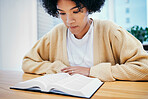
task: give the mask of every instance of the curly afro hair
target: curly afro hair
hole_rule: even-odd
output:
[[[84,7],[86,7],[89,13],[90,14],[98,11],[98,12],[102,11],[100,10],[101,8],[104,4],[105,0],[70,0],[74,2],[75,2],[77,7],[82,8],[81,5]],[[54,17],[58,17],[57,5],[57,1],[59,0],[42,0],[42,4],[45,9],[45,10],[48,14],[53,16]]]

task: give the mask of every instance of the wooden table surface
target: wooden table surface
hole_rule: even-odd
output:
[[[14,71],[8,71],[0,70],[0,99],[81,99],[75,97],[67,96],[52,94],[43,93],[27,91],[19,90],[9,89],[10,86],[12,86],[17,83],[21,81],[23,81],[31,79],[36,77],[40,77],[38,76],[40,75],[28,74],[22,72]],[[144,81],[139,82],[125,81],[116,81],[114,82],[105,82],[101,88],[95,93],[91,99],[127,99],[148,99],[148,82]]]

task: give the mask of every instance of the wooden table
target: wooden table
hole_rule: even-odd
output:
[[[6,71],[0,70],[0,99],[81,99],[79,98],[78,98],[67,96],[53,94],[49,94],[36,92],[25,91],[19,90],[9,89],[10,86],[12,86],[17,83],[21,81],[23,81],[31,79],[37,77],[39,77],[39,75],[27,74],[26,74],[22,72],[14,71]],[[122,81],[117,81],[113,82],[105,82],[103,86],[97,91],[91,99],[111,99],[109,98],[118,99],[148,99],[148,82],[140,82]]]

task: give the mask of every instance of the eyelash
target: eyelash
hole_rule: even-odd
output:
[[[76,14],[80,12],[81,11],[75,11],[72,13]],[[65,15],[67,13],[58,13],[61,15]]]
[[[72,13],[76,13],[74,14],[81,12],[79,11],[75,11]]]
[[[61,15],[65,15],[67,13],[58,13]]]

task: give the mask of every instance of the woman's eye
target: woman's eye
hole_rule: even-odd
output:
[[[76,10],[72,12],[75,13],[75,14],[80,12],[80,9]]]
[[[76,14],[82,11],[82,9],[78,9],[72,12]]]
[[[76,13],[74,14],[81,12],[79,11],[75,11],[72,13]]]
[[[67,13],[58,13],[61,15],[65,15]]]

